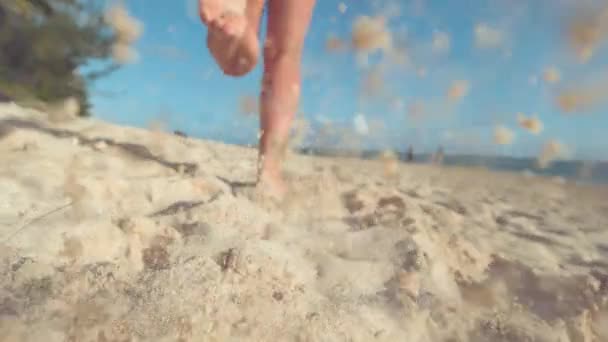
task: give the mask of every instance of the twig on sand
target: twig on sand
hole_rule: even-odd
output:
[[[153,217],[173,215],[181,211],[186,211],[197,207],[205,203],[204,201],[178,201],[165,208],[155,212],[149,215],[149,217]]]
[[[47,217],[53,214],[72,206],[73,202],[70,202],[65,204],[44,213],[38,216],[33,218],[27,222],[26,221],[23,225],[3,239],[2,243],[5,243],[9,241],[33,223],[38,222]]]
[[[152,217],[167,216],[176,214],[181,211],[185,211],[193,209],[199,206],[204,204],[208,204],[216,200],[224,192],[220,191],[213,195],[206,201],[180,201],[176,202],[165,208],[148,215],[148,217]]]
[[[227,179],[220,176],[216,176],[217,179],[229,186],[231,191],[232,195],[236,197],[237,195],[237,191],[242,188],[252,188],[256,186],[258,182],[252,182],[232,181]]]

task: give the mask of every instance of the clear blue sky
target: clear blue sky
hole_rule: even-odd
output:
[[[555,66],[561,71],[562,85],[586,75],[597,74],[608,65],[605,51],[599,51],[587,65],[578,64],[565,48],[561,24],[562,16],[569,11],[568,1],[480,0],[403,0],[399,1],[319,0],[306,44],[300,116],[307,120],[315,130],[324,119],[351,127],[356,113],[364,113],[372,129],[372,136],[360,139],[364,147],[405,149],[410,143],[419,151],[432,151],[441,143],[449,153],[467,153],[537,155],[543,142],[556,138],[573,149],[577,157],[608,160],[608,141],[605,137],[608,121],[606,106],[590,112],[565,115],[555,106],[553,96],[560,84],[550,85],[542,81],[542,72],[546,67]],[[143,22],[145,32],[136,45],[140,55],[139,62],[125,67],[92,86],[93,115],[109,121],[147,128],[152,121],[160,119],[172,129],[178,129],[196,136],[240,143],[255,143],[258,126],[257,118],[239,114],[239,102],[242,96],[257,96],[261,75],[260,66],[248,76],[238,79],[223,76],[209,55],[204,44],[206,31],[194,12],[196,0],[131,0],[126,3],[131,14]],[[374,15],[397,3],[400,15],[390,19],[388,27],[406,42],[412,66],[408,67],[389,66],[385,71],[384,97],[364,98],[359,95],[364,71],[358,66],[354,53],[330,53],[325,50],[325,42],[329,34],[349,39],[354,19],[361,15]],[[475,46],[474,27],[481,22],[504,33],[504,40],[496,49],[480,49]],[[546,127],[541,135],[534,136],[517,127],[516,112],[536,113]],[[470,82],[470,92],[457,105],[449,105],[445,95],[451,83],[461,78]],[[516,133],[514,143],[508,147],[493,144],[493,131],[496,124],[506,125]],[[450,49],[442,54],[432,53],[433,34],[437,31],[448,33]],[[413,121],[407,112],[413,103],[421,103],[435,115],[422,121]],[[338,9],[340,1],[347,5],[347,11],[342,15]],[[426,76],[421,78],[415,70],[427,69]],[[384,129],[374,129],[373,121],[382,123]],[[402,107],[393,105],[400,100]],[[539,82],[530,82],[534,76]]]

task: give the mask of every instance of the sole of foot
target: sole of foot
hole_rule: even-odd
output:
[[[201,19],[206,25],[208,29],[207,40],[207,45],[216,62],[225,74],[231,76],[241,76],[246,74],[254,68],[257,63],[259,52],[259,43],[257,35],[249,24],[246,15],[227,11],[221,0],[199,0],[199,12]]]

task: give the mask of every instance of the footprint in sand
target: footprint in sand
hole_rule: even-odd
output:
[[[351,215],[344,218],[343,221],[349,225],[354,231],[368,229],[379,225],[392,226],[408,226],[412,224],[412,219],[405,217],[406,206],[405,202],[401,197],[394,195],[381,197],[375,202],[368,197],[374,197],[369,195],[364,199],[361,199],[360,194],[358,190],[352,190],[342,194],[341,198],[343,206]]]

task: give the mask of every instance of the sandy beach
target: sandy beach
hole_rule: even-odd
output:
[[[44,119],[44,115],[9,104],[0,106],[0,273],[0,340],[5,341],[489,341],[608,342],[608,188],[582,185],[524,174],[497,173],[481,169],[402,164],[344,158],[323,158],[291,154],[286,165],[292,192],[282,203],[269,202],[255,195],[256,150],[156,131],[117,126],[94,119],[81,119],[59,123]]]

